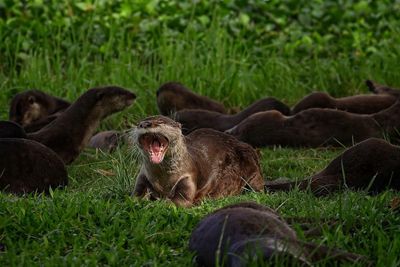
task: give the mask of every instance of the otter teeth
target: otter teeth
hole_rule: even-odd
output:
[[[149,152],[150,160],[154,163],[158,164],[161,162],[162,162],[164,155],[165,145],[161,142],[158,140],[153,140],[153,141],[149,148]]]

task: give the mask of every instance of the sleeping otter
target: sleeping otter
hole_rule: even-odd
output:
[[[285,115],[290,115],[290,109],[286,105],[279,101],[273,98],[268,97],[257,101],[242,111],[236,114],[232,115],[228,115],[206,110],[194,109],[186,109],[179,111],[175,114],[174,119],[178,122],[182,124],[182,131],[185,135],[197,129],[204,128],[211,128],[220,131],[224,131],[231,128],[242,121],[242,120],[255,113],[262,111],[272,110],[276,110],[280,112]]]
[[[336,262],[341,261],[354,263],[363,261],[368,264],[363,256],[346,252],[333,248],[306,242],[299,240],[294,230],[281,218],[277,212],[265,206],[250,202],[245,202],[224,207],[213,212],[201,220],[193,231],[189,243],[189,249],[196,253],[196,260],[200,266],[246,266],[252,261],[273,262],[274,257],[284,256],[300,263],[311,265],[317,261],[327,259]]]
[[[400,126],[400,101],[397,101],[394,105],[378,113],[367,115],[355,114],[337,110],[315,108],[306,110],[292,116],[283,116],[280,112],[272,111],[260,112],[249,117],[236,126],[226,132],[231,134],[240,140],[248,143],[255,147],[260,147],[272,145],[277,145],[299,147],[335,146],[350,145],[362,141],[371,137],[384,138],[388,136],[394,138],[398,138],[398,132],[397,130]]]
[[[294,106],[292,110],[292,114],[296,114],[304,110],[315,108],[323,108],[336,109],[359,114],[370,114],[378,112],[385,109],[389,107],[396,102],[397,97],[388,94],[374,95],[359,95],[337,98],[335,98],[324,92],[313,92],[305,97]]]
[[[309,188],[315,195],[324,195],[346,187],[358,190],[366,190],[371,193],[377,193],[390,188],[400,190],[400,147],[392,145],[383,140],[374,138],[370,138],[348,149],[336,158],[323,170],[309,178],[296,182],[281,182],[277,181],[267,182],[266,187],[267,191],[286,191],[298,186],[300,190],[305,190]]]
[[[25,127],[33,123],[36,123],[50,115],[56,114],[61,112],[70,106],[70,103],[64,100],[50,95],[45,93],[38,90],[29,90],[24,92],[19,93],[14,96],[11,102],[9,114],[9,118],[10,120],[19,124],[24,127]]]
[[[157,102],[158,108],[161,114],[165,116],[169,116],[173,114],[177,111],[184,109],[202,109],[222,113],[226,113],[226,110],[223,104],[204,96],[199,95],[191,91],[181,84],[176,82],[169,82],[162,85],[157,91]]]
[[[292,114],[295,114],[307,109],[314,108],[324,108],[337,109],[359,114],[371,114],[376,113],[389,107],[395,102],[400,95],[400,90],[391,88],[390,87],[378,84],[370,80],[366,80],[365,82],[368,88],[373,94],[368,95],[366,94],[337,98],[331,96],[325,92],[313,92],[305,97],[292,108]]]
[[[133,131],[132,139],[141,152],[143,163],[136,181],[134,192],[134,196],[143,197],[149,190],[151,199],[167,198],[177,205],[187,207],[195,204],[205,197],[217,198],[241,193],[246,185],[257,192],[264,189],[264,181],[261,175],[258,156],[252,147],[228,135],[211,129],[199,129],[186,136],[182,135],[180,124],[167,117],[161,116],[154,116],[142,120]]]
[[[36,192],[49,192],[49,188],[63,187],[68,184],[68,177],[66,169],[62,160],[52,150],[41,144],[35,141],[19,138],[0,138],[0,170],[0,190],[17,194],[22,194]]]

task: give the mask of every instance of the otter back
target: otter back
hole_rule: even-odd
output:
[[[68,176],[64,164],[57,154],[50,149],[32,140],[8,138],[0,138],[0,167],[0,188],[5,191],[20,194],[35,192],[48,192],[49,188],[62,187],[68,185]]]
[[[201,109],[213,111],[221,113],[226,113],[226,110],[223,104],[204,96],[199,95],[193,92],[180,83],[174,82],[169,82],[162,85],[157,91],[157,103],[160,113],[165,116],[169,116],[173,114],[177,111],[184,109]]]

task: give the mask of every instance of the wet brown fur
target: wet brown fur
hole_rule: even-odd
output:
[[[400,129],[400,101],[398,101],[387,109],[377,113],[368,115],[355,114],[337,110],[315,108],[306,110],[292,116],[284,116],[278,112],[274,111],[260,112],[249,117],[233,128],[226,132],[236,136],[240,140],[248,143],[255,147],[260,147],[272,145],[277,145],[299,147],[335,146],[350,145],[362,141],[371,137],[383,138],[389,136],[395,140],[398,136],[397,129]]]
[[[27,136],[25,132],[21,127],[21,126],[14,122],[8,121],[0,121],[0,138],[27,138]]]
[[[217,261],[219,266],[247,266],[245,261],[249,258],[261,257],[266,262],[270,260],[275,256],[289,256],[294,260],[299,261],[304,264],[310,265],[316,261],[323,260],[329,257],[333,261],[341,261],[356,262],[365,259],[361,255],[344,252],[337,249],[298,240],[296,233],[274,210],[256,203],[249,202],[230,205],[217,210],[207,216],[200,221],[193,231],[189,243],[189,249],[196,253],[196,260],[200,266],[216,266]]]
[[[4,191],[19,194],[38,192],[48,192],[50,187],[54,189],[57,187],[62,187],[68,185],[68,177],[66,169],[62,160],[50,149],[35,141],[18,138],[0,138],[0,167],[0,189]]]
[[[136,97],[134,94],[120,87],[114,86],[107,86],[105,87],[93,88],[83,94],[66,110],[56,119],[51,123],[37,132],[28,134],[28,138],[34,140],[43,144],[50,148],[57,153],[66,164],[71,163],[80,153],[86,146],[102,119],[131,105]]]
[[[206,110],[194,109],[185,109],[177,112],[174,117],[175,120],[182,124],[182,131],[185,135],[197,129],[204,128],[211,128],[220,131],[224,131],[231,128],[246,118],[253,114],[258,112],[272,110],[276,110],[280,112],[285,115],[290,115],[290,109],[286,105],[279,101],[271,97],[259,100],[255,102],[245,109],[233,115],[222,114],[220,113]]]
[[[226,113],[226,110],[223,104],[220,103],[205,96],[198,95],[187,88],[183,85],[177,82],[169,82],[162,85],[157,91],[157,102],[158,108],[161,114],[165,116],[170,116],[177,111],[184,109],[202,109],[222,113]]]
[[[267,182],[266,189],[270,191],[288,191],[298,186],[300,190],[305,190],[310,189],[315,195],[323,195],[346,188],[358,190],[366,190],[371,193],[378,193],[389,188],[400,190],[400,147],[392,145],[382,139],[370,138],[348,149],[332,161],[328,166],[318,173],[308,178],[298,182]]]
[[[199,129],[186,136],[182,136],[180,124],[164,116],[153,116],[140,122],[134,132],[134,141],[140,149],[139,138],[142,134],[163,134],[169,141],[169,146],[163,161],[159,164],[152,164],[143,151],[143,163],[135,185],[134,195],[142,197],[149,191],[152,198],[168,198],[177,205],[187,207],[197,203],[204,197],[217,198],[241,193],[246,185],[255,191],[263,190],[264,181],[261,175],[258,156],[252,147],[225,134],[211,129]]]
[[[64,100],[50,95],[43,92],[39,90],[29,90],[16,94],[11,101],[9,115],[9,119],[19,124],[24,127],[37,123],[42,120],[51,115],[57,113],[61,112],[69,107],[70,103]]]

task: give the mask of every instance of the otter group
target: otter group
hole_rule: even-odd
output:
[[[182,207],[189,207],[198,204],[205,198],[218,198],[239,194],[247,190],[257,192],[287,191],[292,189],[309,190],[317,196],[324,195],[345,188],[349,188],[376,193],[389,188],[400,189],[400,148],[381,139],[389,137],[396,141],[400,109],[399,90],[367,81],[367,85],[373,94],[348,97],[335,99],[327,94],[319,92],[310,94],[300,101],[291,109],[279,100],[269,97],[256,101],[241,111],[231,114],[223,104],[193,92],[180,83],[170,82],[161,86],[156,93],[157,103],[161,115],[144,118],[130,131],[130,140],[140,152],[142,164],[132,194],[140,198],[147,197],[151,200],[164,199]],[[2,190],[19,194],[34,192],[48,192],[50,187],[64,187],[69,183],[65,165],[72,163],[86,146],[95,147],[110,151],[115,150],[122,134],[114,129],[94,135],[102,119],[131,105],[137,95],[117,86],[109,86],[89,90],[72,103],[36,90],[27,91],[16,95],[11,102],[9,121],[0,123],[0,150],[2,154],[12,154],[12,157],[3,157],[0,161],[1,176],[0,186]],[[243,203],[225,207],[211,214],[201,221],[192,234],[189,246],[197,255],[197,261],[204,266],[214,266],[217,262],[229,266],[243,266],[249,258],[259,257],[266,262],[276,256],[288,256],[305,264],[310,264],[329,256],[334,260],[351,262],[366,261],[362,256],[313,244],[299,240],[294,231],[274,210],[254,203]],[[311,147],[349,145],[359,143],[345,151],[318,173],[295,182],[265,181],[261,172],[258,152],[253,148],[273,145]]]
[[[16,95],[11,103],[10,114],[10,121],[0,122],[0,151],[3,156],[0,162],[0,167],[2,174],[0,181],[0,189],[10,192],[20,194],[36,192],[48,192],[50,187],[62,187],[68,184],[68,179],[65,164],[72,163],[88,144],[96,129],[102,119],[131,105],[137,96],[124,88],[113,86],[105,87],[93,88],[85,92],[72,104],[36,90],[32,90]],[[41,125],[37,131],[27,133],[24,128],[34,125],[36,126]]]

